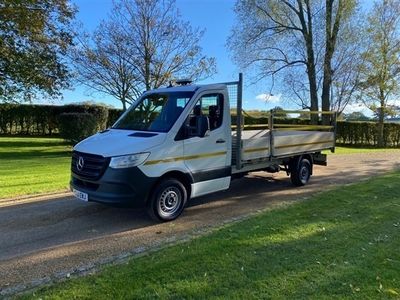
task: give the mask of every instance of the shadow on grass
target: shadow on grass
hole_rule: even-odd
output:
[[[64,146],[69,146],[69,144],[63,140],[57,139],[52,140],[51,138],[43,139],[27,138],[25,139],[30,139],[26,141],[22,141],[23,138],[10,138],[6,141],[4,141],[0,139],[0,148],[4,149],[9,148],[26,148],[35,147]]]
[[[53,139],[49,138],[45,139],[37,138],[2,138],[0,141],[0,159],[5,159],[9,160],[16,159],[27,159],[40,157],[44,156],[49,157],[59,157],[63,156],[70,157],[72,152],[72,147],[62,140],[58,139]]]
[[[0,155],[0,160],[25,160],[41,158],[54,158],[71,157],[72,155],[72,149],[71,151],[67,150],[57,150],[49,151],[45,149],[43,150],[26,150],[18,152],[2,152]]]

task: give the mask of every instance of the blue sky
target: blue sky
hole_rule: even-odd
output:
[[[201,46],[205,54],[216,58],[217,62],[217,73],[210,78],[201,82],[203,84],[207,83],[233,81],[237,80],[239,70],[231,59],[230,54],[226,47],[226,41],[235,22],[234,7],[235,0],[176,0],[176,4],[181,14],[183,19],[191,22],[192,26],[205,29],[206,31],[201,42]],[[112,7],[112,0],[71,0],[78,7],[77,20],[82,23],[85,30],[91,31],[99,24],[101,20],[106,18]],[[121,107],[120,102],[109,96],[97,93],[92,93],[83,86],[76,86],[73,91],[64,91],[64,96],[63,103],[79,102],[89,100],[98,101],[113,105],[117,107]],[[258,95],[268,92],[256,86],[246,84],[246,74],[244,74],[245,79],[244,98],[246,108],[267,109],[272,108],[279,104],[275,102],[268,105],[263,101],[257,98]],[[276,96],[271,100],[278,100]]]
[[[198,83],[202,84],[220,82],[233,81],[237,80],[239,71],[240,71],[231,58],[231,54],[226,46],[227,39],[235,23],[234,5],[237,0],[176,0],[176,4],[181,14],[183,19],[191,22],[192,26],[201,28],[206,30],[201,43],[204,54],[216,58],[217,64],[217,73],[210,78]],[[300,108],[289,103],[280,101],[281,92],[278,85],[276,83],[273,92],[274,96],[267,96],[269,94],[270,83],[266,80],[261,81],[256,85],[251,85],[246,79],[246,72],[244,72],[244,109],[270,109],[280,105],[286,109],[298,109]],[[82,23],[83,27],[86,31],[93,31],[102,19],[106,19],[112,7],[112,0],[70,0],[78,7],[77,21]],[[83,86],[77,86],[71,91],[65,91],[62,103],[80,102],[90,100],[110,104],[120,109],[121,105],[118,100],[106,95],[92,92]],[[350,105],[346,111],[361,111],[367,115],[371,113],[364,107],[356,105]],[[371,7],[372,0],[366,0],[361,4],[365,7]],[[266,102],[266,96],[268,99],[268,105]]]

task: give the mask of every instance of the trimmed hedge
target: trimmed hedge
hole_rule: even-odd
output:
[[[98,119],[94,114],[86,113],[78,113],[75,112],[71,113],[64,113],[60,114],[58,118],[59,124],[60,136],[69,142],[73,145],[86,138],[96,133],[98,129],[99,124]]]
[[[107,128],[112,126],[117,120],[121,115],[123,111],[120,109],[110,108],[109,110],[108,108],[108,113]]]
[[[57,117],[60,113],[61,107],[49,105],[29,105],[7,104],[0,104],[0,134],[5,135],[11,135],[15,134],[22,135],[51,135],[58,132],[58,124]]]
[[[337,124],[337,140],[336,138],[338,144],[360,146],[377,146],[378,142],[378,124],[375,122],[367,122],[345,121],[338,121]],[[384,147],[400,147],[400,123],[384,123]]]
[[[97,130],[102,130],[106,128],[108,124],[108,108],[103,106],[89,105],[66,105],[62,106],[48,105],[29,105],[7,104],[0,104],[0,135],[24,135],[28,136],[43,135],[41,136],[59,134],[59,116],[64,113],[87,113],[92,115],[95,117],[97,124],[96,126]]]
[[[60,130],[59,116],[64,113],[84,113],[93,115],[96,120],[96,131],[102,130],[113,125],[122,113],[122,110],[93,105],[66,105],[62,106],[46,105],[28,105],[6,104],[0,104],[0,135],[58,135]],[[377,123],[373,122],[337,121],[337,143],[342,145],[365,146],[377,146]],[[384,141],[386,147],[400,147],[400,123],[385,123],[384,132]],[[273,120],[277,124],[281,123],[292,124],[309,124],[309,120],[297,118],[277,118]],[[268,124],[268,118],[254,118],[245,115],[245,124]],[[232,116],[232,124],[235,124],[235,116]]]
[[[95,126],[96,131],[100,131],[105,129],[107,128],[108,114],[109,116],[108,109],[108,108],[103,106],[89,105],[64,105],[66,106],[61,106],[63,112],[59,115],[67,113],[76,114],[86,114],[90,115],[94,118]]]
[[[342,145],[360,146],[365,146],[369,147],[378,145],[378,125],[376,122],[344,121],[337,121],[336,143]],[[384,147],[400,147],[400,123],[384,123]],[[295,118],[274,118],[274,124],[289,124],[310,125],[310,119]],[[254,118],[245,115],[244,119],[245,125],[268,124],[268,117]],[[236,116],[232,116],[232,124],[236,124]]]

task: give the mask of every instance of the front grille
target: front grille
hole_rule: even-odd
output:
[[[94,183],[87,181],[72,177],[72,182],[74,186],[74,187],[81,188],[94,191],[98,190],[99,184]]]
[[[71,171],[75,174],[84,179],[93,180],[97,180],[102,176],[106,169],[109,163],[109,159],[99,155],[90,154],[74,151],[72,155],[71,167]],[[78,162],[81,157],[83,160],[83,166],[80,170],[78,167]]]

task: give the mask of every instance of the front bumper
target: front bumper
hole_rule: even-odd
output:
[[[144,207],[147,201],[151,189],[157,178],[148,177],[137,167],[122,169],[113,169],[108,167],[99,180],[89,180],[72,172],[70,184],[71,189],[75,189],[88,194],[88,201],[92,201],[115,206]]]

